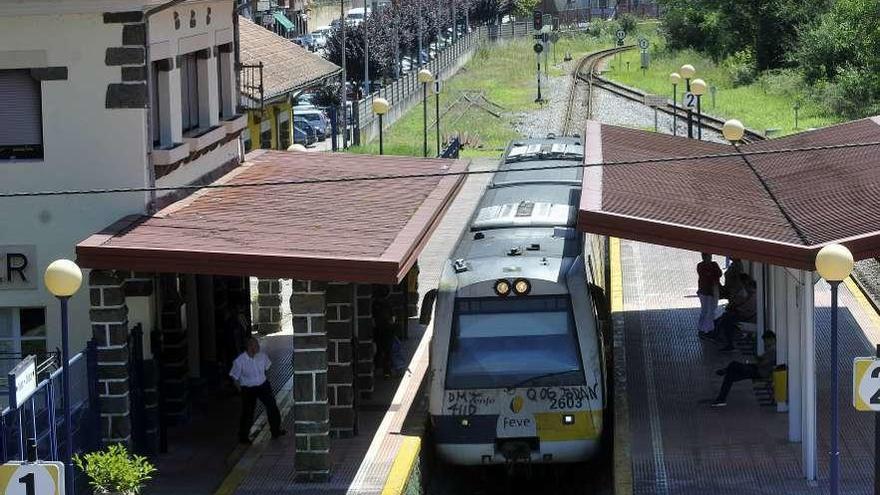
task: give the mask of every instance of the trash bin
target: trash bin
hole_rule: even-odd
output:
[[[773,372],[772,379],[773,377],[774,399],[776,403],[783,403],[787,401],[787,366],[783,364],[776,367]]]

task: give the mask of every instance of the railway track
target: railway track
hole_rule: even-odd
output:
[[[645,93],[610,80],[595,73],[592,77],[592,84],[623,98],[640,103],[645,102]],[[700,117],[700,124],[703,128],[712,130],[720,134],[725,120],[710,115],[702,114]],[[669,115],[675,115],[681,120],[686,121],[688,113],[687,108],[667,102],[665,106],[657,107],[659,111]],[[764,136],[753,130],[746,129],[742,142],[751,142],[765,140]],[[696,114],[693,117],[696,126]]]
[[[571,87],[563,118],[561,129],[563,135],[568,135],[575,130],[573,126],[577,124],[574,120],[578,90],[581,84],[587,84],[586,107],[586,119],[592,118],[593,104],[592,91],[593,87],[597,87],[623,98],[643,104],[645,100],[645,93],[610,80],[601,76],[598,70],[599,64],[605,59],[618,53],[633,49],[633,44],[599,51],[588,54],[579,60],[572,74]],[[703,114],[699,117],[701,127],[720,133],[725,120],[709,115]],[[669,115],[675,115],[684,122],[687,118],[688,112],[687,108],[667,102],[665,106],[657,107],[659,111]],[[764,136],[753,130],[746,129],[743,141],[748,142],[764,140]]]
[[[572,74],[570,90],[562,121],[561,128],[562,135],[571,135],[575,130],[575,106],[581,84],[587,84],[586,105],[586,119],[592,118],[592,88],[598,76],[597,71],[600,62],[608,57],[633,48],[635,46],[630,46],[617,47],[598,51],[586,55],[579,60]]]

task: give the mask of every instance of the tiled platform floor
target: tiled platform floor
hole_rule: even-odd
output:
[[[699,401],[715,397],[722,380],[712,372],[734,359],[743,360],[753,357],[739,353],[720,354],[714,344],[701,341],[696,335],[698,308],[695,267],[700,254],[630,241],[621,241],[623,281],[627,392],[629,401],[634,487],[635,494],[808,494],[827,493],[827,461],[829,420],[829,382],[830,290],[824,282],[815,285],[818,383],[819,483],[809,483],[801,477],[801,445],[787,442],[787,414],[775,412],[775,407],[761,406],[749,380],[734,385],[726,408],[714,409]],[[864,311],[845,287],[841,285],[840,344],[839,366],[840,376],[842,494],[872,494],[873,472],[873,415],[854,411],[851,405],[849,378],[854,355],[870,356],[880,335],[876,317]]]

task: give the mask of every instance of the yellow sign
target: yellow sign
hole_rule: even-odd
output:
[[[880,412],[880,359],[865,357],[858,357],[854,359],[853,368],[853,404],[856,410],[863,411],[875,411]]]
[[[60,462],[41,462],[31,463],[10,462],[0,465],[0,494],[5,495],[64,495],[64,465]]]

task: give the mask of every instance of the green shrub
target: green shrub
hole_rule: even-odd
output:
[[[731,80],[734,87],[748,85],[755,81],[757,72],[753,53],[749,50],[741,50],[726,58],[722,64],[723,67],[729,71]]]
[[[73,456],[75,465],[87,475],[91,486],[95,489],[96,494],[103,494],[118,493],[126,495],[137,495],[145,482],[151,479],[151,475],[157,470],[145,457],[130,454],[122,444],[110,445],[106,450]]]
[[[850,119],[854,119],[876,114],[880,107],[878,91],[880,84],[876,75],[867,71],[850,66],[839,70],[836,79],[832,82],[826,81],[819,85],[821,101],[825,104],[827,110],[833,113]]]
[[[629,13],[625,13],[617,16],[617,21],[621,29],[622,29],[629,35],[634,35],[636,31],[637,25],[637,18],[633,15]]]

